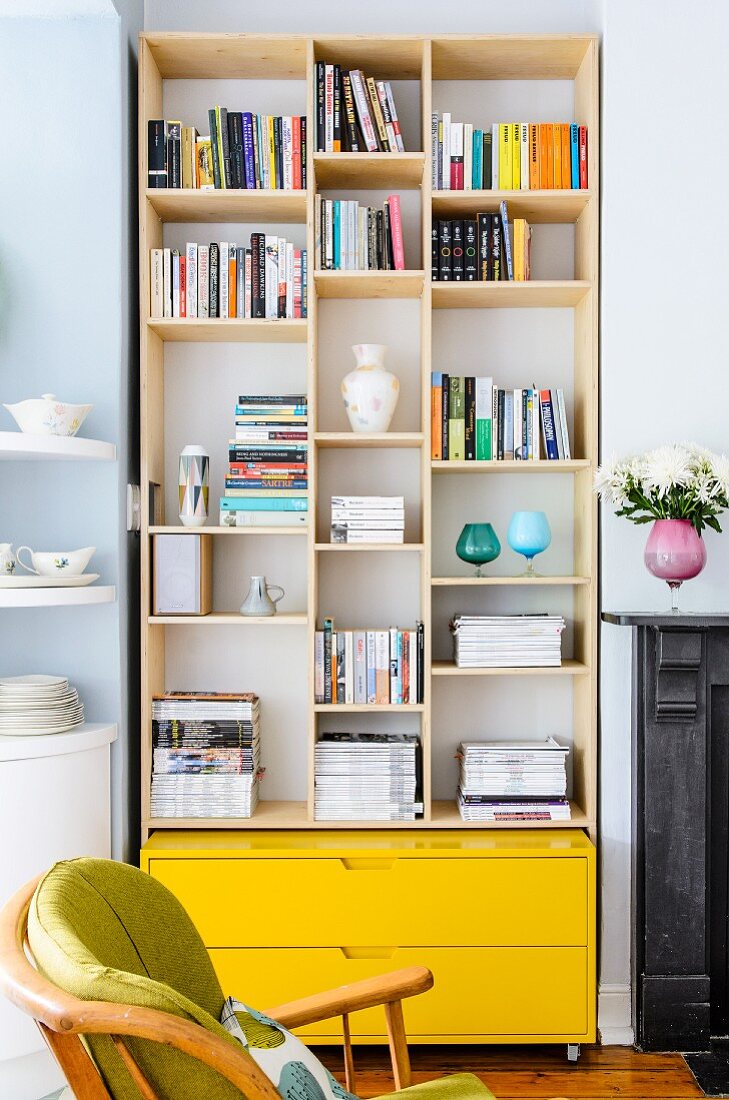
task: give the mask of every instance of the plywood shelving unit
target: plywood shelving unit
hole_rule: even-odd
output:
[[[425,815],[417,823],[346,823],[345,828],[473,829],[460,819],[455,802],[433,797],[432,762],[440,739],[438,694],[455,680],[467,706],[483,708],[492,684],[505,681],[506,689],[539,694],[555,683],[571,695],[572,819],[546,828],[579,827],[596,834],[597,526],[591,479],[597,459],[598,389],[598,50],[592,36],[305,36],[158,34],[143,35],[140,49],[139,152],[141,327],[142,551],[142,832],[176,829],[336,829],[336,824],[313,821],[313,752],[318,734],[337,715],[345,729],[354,715],[408,715],[423,743]],[[164,442],[174,416],[165,414],[165,360],[180,343],[249,345],[240,354],[274,355],[278,344],[293,344],[309,394],[310,498],[309,526],[298,530],[218,528],[213,492],[210,525],[217,553],[244,554],[262,538],[277,552],[300,555],[307,603],[270,620],[243,620],[229,609],[186,619],[150,616],[152,534],[179,530],[175,515],[151,516],[147,485],[169,482],[171,466]],[[183,654],[173,643],[183,629],[189,631],[190,647],[201,654],[216,627],[235,624],[239,630],[225,632],[225,646],[254,644],[274,661],[281,638],[288,638],[308,694],[298,727],[286,735],[306,744],[306,791],[288,801],[265,797],[251,820],[152,819],[150,812],[151,695],[166,688],[205,687],[203,683],[182,683]],[[568,311],[573,366],[567,394],[574,458],[568,462],[474,463],[430,462],[430,371],[444,366],[434,352],[434,335],[446,311],[510,310],[508,323],[518,326],[528,310]],[[569,627],[568,658],[556,669],[458,669],[444,657],[443,599],[478,600],[512,600],[508,607],[518,612],[528,583],[521,577],[451,575],[458,563],[434,568],[441,519],[437,502],[449,494],[513,491],[515,506],[527,475],[561,498],[569,518],[569,554],[556,571],[528,584],[553,601],[565,600]],[[300,90],[299,111],[309,113],[308,189],[304,192],[233,191],[209,193],[147,189],[147,119],[178,116],[165,110],[166,88],[178,81],[295,81]],[[431,192],[430,112],[451,107],[435,100],[440,82],[570,83],[574,119],[589,129],[589,191]],[[191,239],[205,239],[197,225],[239,223],[241,235],[269,223],[297,228],[309,251],[308,319],[301,321],[150,320],[148,250],[162,246],[166,226],[188,222]],[[408,707],[315,706],[313,698],[314,630],[331,608],[324,602],[331,571],[359,567],[364,562],[378,579],[393,565],[409,570],[426,631],[425,703]],[[421,375],[406,427],[386,435],[351,435],[319,413],[320,371],[327,349],[321,334],[319,303],[331,299],[326,309],[352,309],[352,302],[417,302]],[[573,235],[572,277],[543,278],[527,283],[431,283],[429,265],[432,217],[462,217],[495,208],[506,198],[511,214]],[[365,69],[379,78],[415,82],[418,88],[420,144],[404,154],[324,154],[313,152],[313,65],[317,59]],[[314,271],[314,198],[317,190],[405,189],[418,195],[420,240],[406,239],[406,254],[424,259],[403,272]],[[419,479],[417,514],[406,546],[358,547],[328,545],[323,503],[333,462],[355,460],[361,469],[383,457],[393,465],[410,462]],[[263,749],[268,770],[287,768],[286,751],[273,758],[265,751],[270,731],[263,724]],[[517,110],[489,115],[484,107],[480,120],[540,116]],[[261,389],[277,389],[275,368],[258,376]],[[475,361],[464,358],[461,373],[474,373]],[[176,376],[183,368],[176,358],[166,368]],[[387,602],[380,609],[380,625],[388,625]],[[240,688],[257,691],[257,684],[246,678]],[[368,491],[383,492],[382,483],[375,480]],[[188,353],[206,360],[203,346]],[[468,473],[468,482],[451,481]]]

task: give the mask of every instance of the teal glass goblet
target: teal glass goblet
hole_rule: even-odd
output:
[[[477,566],[475,576],[483,577],[481,566],[495,560],[501,552],[501,545],[491,524],[487,523],[465,524],[457,542],[456,551],[459,558],[463,561]]]
[[[551,529],[545,513],[537,511],[518,511],[512,516],[507,535],[509,546],[516,552],[523,555],[526,559],[526,568],[522,576],[527,577],[534,577],[538,576],[534,569],[534,557],[548,548],[551,543]]]

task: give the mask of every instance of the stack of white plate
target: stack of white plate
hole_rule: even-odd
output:
[[[26,675],[22,676],[0,678],[0,736],[13,736],[47,735],[66,732],[84,723],[84,708],[76,690],[65,678],[47,675]]]

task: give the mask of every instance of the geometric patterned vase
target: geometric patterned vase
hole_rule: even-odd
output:
[[[204,526],[208,513],[209,477],[209,456],[200,445],[187,445],[180,454],[178,486],[181,524],[187,527],[199,527]]]

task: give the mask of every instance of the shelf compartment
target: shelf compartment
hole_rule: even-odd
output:
[[[416,713],[424,711],[424,704],[333,704],[323,704],[319,703],[314,705],[314,712],[319,713],[358,713],[362,714],[373,713]]]
[[[374,189],[394,187],[417,188],[422,184],[425,162],[424,152],[375,153],[355,152],[337,153],[314,153],[314,165],[317,189]]]
[[[283,612],[270,616],[244,616],[237,612],[215,612],[205,615],[166,615],[148,616],[149,625],[201,625],[214,626],[218,625],[235,626],[302,626],[307,624],[307,614],[303,612],[299,613],[287,613]]]
[[[216,526],[205,526],[198,528],[187,528],[180,525],[172,525],[166,526],[156,525],[149,528],[149,535],[197,535],[202,534],[225,535],[307,535],[309,526],[305,525],[288,527],[284,526],[242,526],[238,527]]]
[[[554,474],[575,472],[590,468],[591,462],[587,459],[572,459],[570,460],[523,460],[483,461],[431,461],[431,467],[434,474],[493,473],[550,473]]]
[[[210,33],[163,33],[145,32],[144,39],[161,77],[167,79],[198,79],[305,80],[307,75],[307,36],[285,35]]]
[[[327,34],[314,36],[315,60],[338,64],[344,69],[363,69],[378,79],[401,80],[420,80],[422,75],[423,51],[427,38],[407,35],[384,35],[374,37],[356,34]]]
[[[314,273],[314,281],[319,298],[355,299],[406,298],[420,298],[423,292],[424,280],[424,270],[353,271],[341,271],[319,270]]]
[[[432,81],[451,80],[574,80],[595,40],[595,36],[585,35],[493,35],[432,37]]]
[[[554,666],[487,668],[478,667],[459,668],[451,661],[444,661],[440,660],[432,662],[432,676],[569,676],[588,675],[590,671],[589,667],[581,662],[571,659],[565,659],[560,666]]]
[[[93,439],[50,435],[36,435],[15,431],[0,431],[0,460],[85,460],[114,461],[116,457],[116,448],[114,444]]]
[[[19,608],[88,605],[114,602],[116,598],[116,590],[114,586],[92,584],[86,587],[39,588],[24,588],[0,589],[0,608]]]
[[[586,576],[494,576],[478,577],[472,576],[464,577],[450,576],[431,577],[431,586],[463,587],[478,586],[521,586],[530,587],[553,586],[581,586],[590,584],[590,578]]]
[[[532,280],[523,282],[507,281],[432,282],[432,304],[434,309],[487,308],[571,308],[577,306],[591,290],[592,284],[588,281],[556,280]]]
[[[260,220],[272,223],[304,223],[306,219],[306,202],[307,194],[305,190],[221,189],[210,191],[188,188],[172,188],[157,189],[151,188],[146,190],[146,198],[163,222],[232,223],[256,221]]]
[[[432,192],[432,208],[434,218],[474,217],[481,212],[497,213],[501,201],[507,201],[509,216],[525,218],[532,223],[573,223],[577,221],[592,197],[589,189],[579,190],[551,190],[545,189],[532,191],[494,190],[445,191],[441,190]]]
[[[350,544],[346,543],[330,543],[323,542],[315,544],[315,551],[320,552],[340,551],[351,552],[404,552],[421,553],[424,548],[424,543],[404,543],[400,544],[382,543],[371,543],[367,544],[357,543]]]
[[[350,431],[348,432],[317,432],[314,437],[315,441],[320,448],[418,448],[422,446],[424,441],[423,433],[415,432],[357,433]]]
[[[147,327],[164,341],[177,342],[216,342],[289,343],[305,343],[307,339],[308,324],[306,319],[271,319],[168,318],[164,319],[148,319]]]

